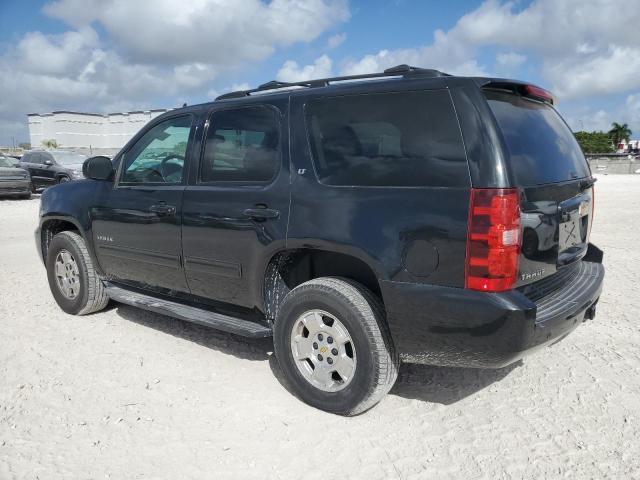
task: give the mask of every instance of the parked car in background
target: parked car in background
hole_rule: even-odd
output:
[[[73,152],[56,150],[42,151],[33,150],[25,153],[20,160],[20,166],[30,172],[32,183],[32,188],[34,192],[39,188],[45,188],[52,185],[66,182],[77,179],[84,178],[82,171],[82,163],[88,158],[84,155]]]
[[[2,155],[0,155],[0,196],[10,195],[11,196],[19,196],[23,198],[30,198],[32,189],[31,184],[31,179],[28,171],[20,167],[17,161],[13,158]]]

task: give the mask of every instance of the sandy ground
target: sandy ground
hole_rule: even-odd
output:
[[[640,246],[640,176],[602,176],[597,184],[596,219],[592,240],[605,250],[607,281],[596,320],[583,325],[561,343],[526,358],[524,363],[498,371],[403,366],[396,387],[376,408],[356,418],[342,418],[309,408],[282,387],[270,340],[250,341],[126,306],[118,306],[88,317],[71,317],[59,311],[49,292],[44,270],[36,255],[33,238],[39,200],[0,202],[0,479],[24,478],[33,479],[144,479],[237,478],[248,479],[439,478],[491,479],[546,478],[640,478]]]

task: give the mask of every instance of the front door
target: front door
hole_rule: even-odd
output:
[[[44,152],[34,151],[36,152],[29,152],[25,153],[21,160],[21,166],[29,171],[33,185],[38,187],[43,186],[47,186],[51,184],[51,182],[47,177],[47,167],[44,163],[46,159],[52,155]]]
[[[272,254],[285,245],[289,205],[289,176],[287,139],[281,126],[286,124],[286,103],[270,105],[248,106],[230,108],[218,107],[211,112],[205,124],[202,154],[199,167],[191,172],[183,203],[183,248],[186,276],[191,293],[210,300],[220,301],[250,308],[261,305],[264,270]]]
[[[56,181],[56,163],[54,157],[51,153],[47,152],[42,152],[39,154],[42,160],[39,166],[38,174],[42,181],[43,185],[53,185]]]
[[[90,212],[92,219],[94,244],[100,265],[110,280],[164,293],[172,291],[188,292],[181,257],[181,219],[183,195],[186,181],[186,162],[193,136],[191,115],[180,115],[154,123],[120,156],[116,182],[113,186],[97,192],[95,205]]]

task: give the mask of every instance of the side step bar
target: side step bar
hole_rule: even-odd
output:
[[[105,281],[105,289],[108,296],[115,301],[176,318],[214,328],[223,331],[251,338],[264,338],[272,335],[272,329],[269,325],[241,319],[186,305],[158,298],[121,288]]]

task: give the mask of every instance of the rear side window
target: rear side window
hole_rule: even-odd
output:
[[[328,185],[345,186],[444,186],[453,187],[469,185],[469,176],[465,153],[457,120],[449,94],[446,90],[427,90],[421,91],[368,94],[325,98],[312,101],[306,107],[306,119],[315,166],[320,181]]]
[[[261,106],[226,110],[214,112],[210,118],[205,148],[200,171],[200,182],[230,181],[243,182],[265,182],[271,180],[277,172],[280,163],[279,144],[279,132],[277,114],[272,108]]]
[[[554,108],[547,104],[523,98],[514,94],[486,90],[485,95],[501,130],[509,152],[511,170],[518,185],[527,186],[561,182],[589,176],[590,172],[584,156],[573,134]]]

